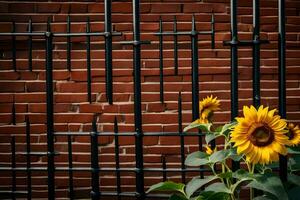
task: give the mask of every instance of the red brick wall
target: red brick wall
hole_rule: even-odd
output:
[[[214,10],[216,21],[216,50],[211,50],[209,36],[200,36],[199,48],[200,98],[212,94],[221,98],[222,110],[213,116],[218,123],[230,121],[230,49],[222,45],[223,40],[230,40],[230,17],[228,0],[143,0],[141,6],[141,39],[151,40],[153,44],[142,46],[142,88],[143,128],[145,132],[177,131],[177,93],[182,90],[183,100],[183,120],[186,126],[191,120],[191,59],[189,37],[179,37],[179,75],[175,77],[173,66],[173,37],[165,37],[164,58],[165,104],[160,104],[159,97],[158,38],[152,34],[158,30],[158,19],[161,14],[164,21],[164,30],[172,30],[173,16],[177,16],[179,30],[191,30],[191,15],[195,13],[198,30],[210,30],[211,11]],[[130,1],[113,1],[113,24],[116,31],[124,32],[122,36],[114,37],[113,63],[114,81],[114,105],[109,105],[105,100],[103,39],[92,38],[92,106],[87,102],[86,87],[86,61],[85,38],[73,38],[72,65],[72,72],[66,71],[66,50],[65,39],[55,39],[54,61],[55,115],[55,131],[90,131],[93,115],[97,115],[99,131],[113,131],[113,117],[117,116],[120,131],[133,131],[134,122],[133,115],[132,49],[121,45],[117,42],[132,39],[132,10]],[[1,37],[0,80],[0,166],[10,166],[10,135],[17,135],[17,151],[25,151],[25,131],[24,124],[25,116],[29,116],[31,127],[32,151],[46,151],[45,78],[44,41],[38,38],[34,39],[33,64],[33,72],[28,71],[26,37],[17,37],[17,73],[12,70],[9,38]],[[8,1],[0,3],[0,32],[7,32],[11,30],[11,20],[17,21],[17,31],[26,31],[29,16],[33,21],[33,31],[45,31],[47,16],[52,16],[52,31],[57,32],[66,32],[66,16],[70,12],[73,32],[85,32],[85,21],[87,16],[91,18],[92,31],[103,31],[104,26],[103,5],[102,1],[44,2],[16,2]],[[277,73],[277,0],[261,1],[261,38],[270,40],[270,44],[263,45],[261,52],[261,87],[262,103],[276,109],[278,104]],[[287,12],[287,119],[300,123],[300,58],[300,2],[296,0],[286,0]],[[146,137],[144,140],[145,166],[161,166],[161,156],[166,155],[168,167],[179,166],[179,137]],[[248,48],[240,48],[239,53],[239,108],[252,103],[252,51]],[[251,39],[252,19],[251,1],[239,1],[239,39]],[[90,149],[89,138],[76,136],[73,140],[73,157],[75,166],[90,166],[89,153]],[[135,166],[134,137],[120,137],[120,158],[123,166]],[[101,145],[99,158],[102,166],[114,166],[114,141],[112,137],[101,137],[99,141]],[[46,196],[47,183],[46,172],[33,172],[34,197]],[[81,196],[89,196],[90,172],[75,172],[75,185]],[[67,166],[67,146],[65,137],[56,137],[55,150],[61,153],[56,158],[56,166]],[[56,180],[57,196],[66,196],[67,180],[67,173],[58,172]],[[122,191],[134,190],[134,173],[122,173]],[[113,173],[101,173],[101,185],[103,190],[114,189]],[[11,181],[9,173],[0,172],[0,190],[6,190]],[[153,184],[162,177],[160,173],[145,173],[145,185]],[[186,137],[186,153],[197,150],[197,139]],[[46,166],[46,157],[32,157],[32,166]],[[26,183],[23,173],[17,173],[18,188],[22,189]],[[16,125],[11,124],[11,113],[13,100],[16,104]],[[24,166],[25,157],[17,156],[17,166]],[[171,173],[167,176],[179,181],[179,174]]]

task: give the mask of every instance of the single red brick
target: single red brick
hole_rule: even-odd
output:
[[[89,4],[88,7],[88,12],[91,13],[103,13],[104,11],[104,5],[102,3],[98,3],[96,4]]]
[[[9,12],[14,13],[33,13],[34,11],[34,4],[30,3],[10,3],[9,6]]]
[[[72,3],[74,4],[70,4],[70,12],[73,13],[86,13],[87,11],[87,7],[88,9],[87,5],[89,4],[83,3]]]
[[[102,107],[102,105],[100,104],[81,104],[79,108],[80,112],[83,113],[101,113],[103,112]]]
[[[174,4],[169,3],[167,4],[157,3],[153,3],[151,6],[151,12],[154,13],[177,13],[181,12],[181,8],[182,6],[181,4],[177,4],[173,3]]]
[[[24,82],[1,82],[0,89],[1,92],[24,92],[25,90],[25,86]]]
[[[15,94],[15,102],[20,103],[34,103],[45,102],[46,98],[45,99],[45,94],[31,93],[24,93],[20,94]]]
[[[60,12],[60,8],[61,4],[57,3],[38,3],[36,6],[37,12],[44,13],[56,13]]]
[[[13,72],[0,72],[0,79],[3,80],[15,80],[19,79],[20,76],[19,73]]]

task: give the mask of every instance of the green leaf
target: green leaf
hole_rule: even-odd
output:
[[[259,196],[252,199],[255,200],[272,200],[274,199],[269,196],[265,195],[262,196]]]
[[[224,126],[218,126],[215,130],[215,132],[221,132],[223,127]]]
[[[253,179],[249,177],[244,177],[246,178],[239,179],[235,184],[231,186],[231,190],[233,194],[238,187],[239,189],[240,184],[242,184],[242,183],[247,181],[248,182],[253,180]]]
[[[210,191],[203,191],[198,198],[194,200],[231,200],[231,198],[229,194],[225,193],[217,193]]]
[[[205,140],[207,144],[208,144],[217,137],[217,135],[213,133],[207,133],[205,136]]]
[[[222,131],[221,129],[220,134],[227,136],[228,136],[228,135],[233,127],[236,126],[237,122],[235,121],[232,122],[228,124],[226,124],[222,127]]]
[[[300,169],[300,155],[298,154],[294,154],[292,158],[291,156],[288,161],[288,165],[289,169],[290,169],[295,172],[295,171],[299,171]]]
[[[291,154],[300,154],[300,149],[296,147],[288,147],[288,153]]]
[[[205,188],[205,191],[212,191],[216,193],[226,193],[230,194],[232,193],[230,189],[228,189],[224,183],[218,182],[216,183],[214,183]]]
[[[203,186],[212,181],[218,179],[218,177],[216,176],[211,176],[207,177],[203,179],[199,178],[201,177],[196,177],[191,180],[186,186],[186,189],[185,189],[187,197],[189,198],[199,189]]]
[[[169,199],[170,200],[187,200],[189,199],[184,196],[180,194],[172,194]]]
[[[243,169],[240,169],[232,173],[233,178],[240,180],[246,178],[250,178],[254,179],[253,175],[251,174],[247,171]]]
[[[232,178],[232,172],[230,171],[226,171],[228,172],[218,174],[218,177],[221,178]]]
[[[210,129],[212,125],[212,123],[204,124],[192,123],[190,124],[186,127],[184,128],[183,132],[185,132],[191,129],[196,128],[197,128],[205,132],[210,132]]]
[[[221,151],[217,151],[213,153],[213,154],[209,156],[209,162],[212,163],[223,162],[228,156],[228,150],[219,150]]]
[[[195,166],[193,167],[198,166],[205,165],[209,163],[208,156],[206,153],[199,151],[195,152],[194,152],[188,155],[185,161],[185,165],[190,166]]]
[[[175,183],[171,181],[167,181],[165,182],[161,182],[151,186],[147,191],[146,193],[148,193],[154,191],[164,191],[179,192],[183,194],[184,195],[185,195],[184,190],[185,185],[181,183]]]
[[[267,192],[277,197],[277,199],[282,200],[288,200],[288,196],[287,195],[280,179],[276,176],[269,174],[263,174],[261,175],[256,175],[254,180],[247,185],[249,187],[255,188],[262,191]]]
[[[288,191],[289,200],[299,200],[300,194],[300,187],[294,187]]]
[[[237,148],[232,148],[229,150],[229,154],[228,157],[235,161],[240,161],[244,155],[242,154],[243,155],[238,155],[236,149]]]
[[[300,176],[298,176],[294,174],[288,174],[288,181],[298,186],[300,186]]]

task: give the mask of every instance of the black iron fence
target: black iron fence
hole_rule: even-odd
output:
[[[14,199],[21,195],[25,195],[28,199],[32,199],[32,173],[36,171],[46,171],[48,178],[48,199],[55,199],[55,173],[62,171],[67,172],[69,177],[68,183],[69,187],[68,194],[70,199],[75,199],[74,192],[73,173],[77,171],[91,172],[91,190],[90,195],[92,199],[98,199],[102,196],[115,196],[119,199],[123,197],[134,197],[138,199],[144,199],[150,197],[162,198],[167,196],[156,194],[145,194],[144,179],[144,172],[160,172],[166,181],[168,172],[180,172],[182,182],[186,182],[186,172],[200,172],[201,175],[208,170],[204,168],[186,168],[184,164],[185,156],[184,146],[186,137],[199,137],[199,149],[202,150],[202,132],[185,134],[182,128],[182,113],[181,94],[178,95],[178,131],[158,133],[154,132],[143,132],[142,127],[141,94],[141,46],[151,41],[140,41],[140,5],[139,0],[133,0],[133,41],[124,41],[120,44],[133,46],[134,92],[134,114],[135,132],[119,133],[117,120],[114,121],[114,131],[101,133],[97,129],[96,118],[93,122],[91,132],[54,132],[53,89],[53,79],[52,75],[53,69],[52,57],[53,45],[53,37],[67,37],[67,69],[71,72],[71,37],[86,37],[87,89],[88,102],[92,104],[91,91],[91,59],[90,36],[105,37],[105,73],[107,101],[113,105],[112,37],[123,34],[112,30],[111,9],[111,0],[105,0],[105,32],[91,32],[89,19],[87,19],[86,33],[73,33],[70,28],[71,20],[67,17],[67,33],[56,33],[51,31],[51,20],[47,21],[47,32],[33,32],[31,19],[28,25],[28,32],[16,32],[14,22],[12,32],[8,33],[0,33],[0,36],[10,36],[12,41],[12,62],[13,70],[17,71],[16,62],[17,55],[16,44],[16,37],[23,36],[28,36],[28,70],[32,71],[32,37],[44,37],[46,44],[46,87],[47,119],[47,152],[37,152],[31,151],[30,130],[30,122],[26,117],[26,150],[23,154],[26,158],[26,167],[16,167],[16,136],[12,136],[11,143],[11,166],[7,167],[0,166],[0,171],[6,171],[11,172],[11,191],[0,191],[0,195],[7,195]],[[253,40],[243,41],[238,40],[237,19],[237,0],[231,0],[231,40],[223,43],[231,47],[231,121],[238,115],[238,46],[251,46],[253,50],[253,101],[255,106],[259,106],[260,102],[260,45],[269,42],[260,39],[260,25],[259,0],[254,0],[253,9]],[[176,18],[174,18],[173,31],[164,31],[162,18],[159,22],[159,32],[154,34],[159,37],[160,101],[164,103],[163,62],[163,36],[173,36],[174,46],[174,73],[178,75],[178,49],[177,38],[183,35],[191,37],[192,89],[192,115],[194,120],[199,118],[198,41],[198,36],[204,34],[211,36],[211,48],[214,48],[215,38],[214,40],[215,28],[214,15],[212,12],[211,31],[197,31],[195,19],[193,16],[191,31],[177,31],[177,25]],[[143,138],[153,136],[179,136],[180,142],[181,168],[167,168],[165,158],[162,156],[162,168],[145,168],[143,160]],[[278,60],[279,80],[279,112],[282,117],[286,117],[285,58],[285,0],[279,0]],[[76,136],[90,136],[90,167],[74,167],[72,156],[72,138]],[[99,167],[98,148],[98,138],[103,136],[110,136],[114,137],[115,153],[115,167],[109,167],[103,168]],[[119,136],[135,137],[135,168],[120,167],[119,150]],[[59,154],[54,147],[55,142],[54,137],[66,136],[68,147],[68,167],[55,166],[54,157]],[[112,192],[104,191],[99,182],[101,172],[114,172],[116,177],[116,190]],[[136,181],[136,192],[123,192],[121,186],[121,172],[134,172]],[[20,171],[27,173],[27,191],[17,191],[16,173]],[[47,156],[47,167],[37,167],[31,166],[31,157],[42,155]],[[285,157],[280,157],[280,175],[282,180],[286,180],[287,172],[287,162]],[[12,114],[13,118],[13,124],[15,124],[15,106],[13,106]],[[239,163],[233,163],[233,169],[239,168]]]

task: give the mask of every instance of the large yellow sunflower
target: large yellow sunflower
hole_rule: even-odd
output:
[[[287,127],[289,132],[288,132],[287,136],[288,134],[290,144],[291,146],[295,146],[300,144],[300,129],[298,125],[295,126],[293,123],[289,123]]]
[[[200,120],[209,122],[212,116],[214,111],[219,110],[220,110],[220,101],[219,101],[216,96],[215,99],[212,95],[205,98],[201,101],[200,100],[199,106],[200,116]]]
[[[237,154],[245,154],[247,161],[254,164],[258,163],[263,164],[267,164],[274,161],[278,161],[279,157],[279,154],[286,155],[287,153],[287,149],[285,145],[289,144],[288,137],[286,134],[286,124],[285,120],[281,119],[279,115],[274,115],[276,109],[269,111],[269,108],[267,107],[260,106],[258,110],[253,106],[249,107],[245,106],[244,105],[243,110],[244,117],[237,117],[236,119],[238,123],[236,125],[231,133],[231,141],[237,149]]]

